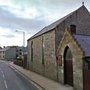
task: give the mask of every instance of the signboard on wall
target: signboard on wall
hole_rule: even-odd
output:
[[[57,55],[56,58],[56,62],[58,66],[62,66],[62,56],[61,55]]]

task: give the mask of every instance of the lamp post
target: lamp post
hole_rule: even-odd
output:
[[[25,64],[23,63],[24,61],[24,53],[25,41],[25,32],[24,31],[20,31],[16,30],[16,32],[21,32],[23,35],[23,43],[22,54],[22,66]]]
[[[23,45],[25,48],[25,32],[23,32]]]
[[[23,34],[23,47],[25,47],[25,32],[24,31],[20,31],[16,30],[16,32],[22,32]]]

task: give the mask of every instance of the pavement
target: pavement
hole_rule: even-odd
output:
[[[35,83],[37,83],[35,84],[39,86],[44,90],[73,90],[73,87],[66,85],[64,85],[52,80],[45,77],[36,73],[29,70],[27,70],[17,65],[13,64],[13,62],[12,62],[8,64],[10,64],[10,65],[21,73],[27,77],[29,77],[27,78],[31,80]]]

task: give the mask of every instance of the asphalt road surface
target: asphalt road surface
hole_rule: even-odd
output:
[[[0,90],[38,90],[38,88],[31,82],[25,78],[20,74],[18,73],[7,64],[5,62],[1,62],[0,60]]]

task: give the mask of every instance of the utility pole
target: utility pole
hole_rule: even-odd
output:
[[[22,32],[23,34],[23,47],[25,47],[25,32],[24,31],[20,31],[16,30],[16,32]]]
[[[23,47],[25,47],[25,32],[23,32]]]

